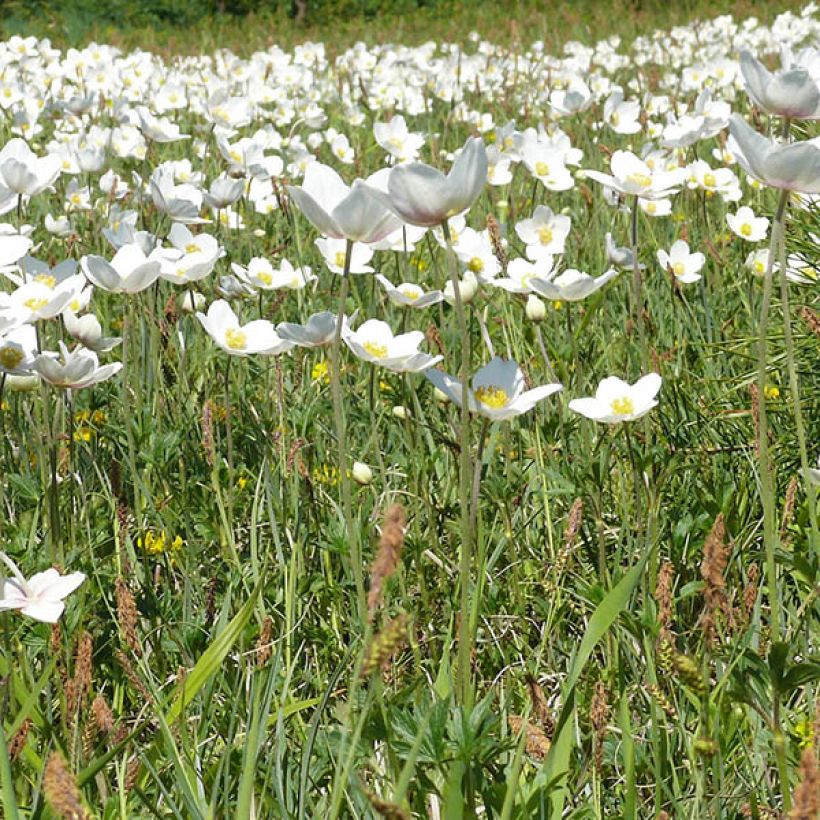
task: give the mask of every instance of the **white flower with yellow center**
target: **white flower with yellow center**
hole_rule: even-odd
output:
[[[395,286],[383,275],[377,273],[376,278],[382,286],[391,302],[399,307],[409,307],[420,309],[436,304],[444,299],[443,291],[436,290],[425,293],[424,289],[416,284],[405,282]]]
[[[54,318],[62,311],[75,296],[75,291],[60,289],[53,289],[46,283],[35,281],[30,281],[16,289],[10,296],[10,303],[12,310],[17,311],[19,319],[25,323]]]
[[[746,266],[755,277],[763,277],[767,269],[769,254],[769,250],[765,248],[750,252],[745,261]]]
[[[200,234],[194,237],[186,227],[176,223],[168,236],[173,246],[156,249],[154,256],[161,261],[160,277],[174,284],[183,285],[203,279],[211,274],[218,259],[224,255],[224,250],[220,248],[216,239],[212,235]]]
[[[571,228],[571,218],[562,214],[554,214],[550,208],[544,205],[538,205],[531,218],[522,220],[516,223],[515,230],[518,235],[527,246],[526,251],[527,257],[533,260],[538,260],[560,254],[564,252],[566,240]]]
[[[329,270],[335,273],[342,274],[344,270],[346,247],[346,239],[327,238],[323,237],[315,240],[316,245],[324,257],[325,263]],[[373,251],[369,246],[355,241],[352,247],[349,274],[361,274],[372,273],[374,269],[368,264],[373,256]]]
[[[613,152],[610,162],[611,175],[594,170],[585,170],[585,176],[598,182],[607,187],[625,195],[631,195],[650,200],[666,198],[677,191],[683,180],[685,171],[679,170],[668,171],[664,170],[654,170],[632,152],[620,150]]]
[[[286,259],[282,260],[278,269],[274,268],[268,259],[260,257],[253,257],[246,268],[236,263],[231,264],[233,272],[241,279],[254,288],[261,290],[272,290],[285,289],[301,290],[310,282],[314,281],[316,277],[312,275],[310,267],[296,268]]]
[[[343,327],[343,340],[350,350],[359,358],[386,368],[395,372],[419,372],[427,369],[441,360],[442,356],[432,356],[418,350],[419,346],[424,340],[424,334],[420,331],[413,331],[395,336],[388,324],[380,320],[372,319],[366,321],[355,331]]]
[[[459,241],[454,247],[456,255],[466,270],[476,276],[479,282],[486,282],[495,278],[501,270],[500,265],[496,257],[487,231],[479,232],[466,227],[459,237]]]
[[[671,272],[674,276],[676,281],[685,284],[691,284],[701,279],[700,271],[705,263],[705,257],[703,253],[690,253],[688,242],[678,239],[671,247],[668,253],[664,248],[657,251],[657,258],[662,268]]]
[[[472,379],[468,393],[468,409],[494,421],[508,420],[531,410],[537,402],[561,390],[563,385],[557,383],[549,384],[526,390],[523,373],[515,361],[496,357],[476,372]],[[424,373],[429,381],[448,398],[460,407],[462,400],[462,384],[454,377],[438,369],[433,369]]]
[[[522,294],[529,294],[533,292],[532,282],[536,279],[549,280],[554,274],[554,261],[552,256],[545,256],[537,261],[521,258],[517,258],[509,262],[507,268],[507,277],[492,280],[489,284],[511,293]]]
[[[201,324],[217,345],[230,355],[247,356],[256,354],[273,355],[288,351],[294,344],[279,337],[271,322],[261,319],[252,321],[244,325],[240,325],[238,318],[228,303],[223,300],[217,300],[210,305],[207,315],[197,311],[196,315]]]
[[[635,420],[646,414],[658,404],[656,397],[661,385],[661,377],[656,373],[650,373],[638,380],[635,384],[631,385],[617,377],[607,377],[600,382],[594,397],[579,398],[569,402],[569,408],[586,417],[596,421],[612,424]]]
[[[728,226],[736,235],[745,240],[751,242],[757,242],[766,239],[768,231],[769,221],[767,217],[757,217],[749,206],[741,206],[735,214],[727,213],[726,218]]]
[[[37,350],[37,340],[35,328],[30,323],[10,330],[4,335],[0,335],[0,374],[7,375],[24,375],[30,372]]]
[[[566,167],[564,155],[555,147],[538,141],[529,141],[521,147],[521,157],[523,163],[533,177],[538,180],[548,189],[554,191],[566,191],[574,187],[574,179]]]

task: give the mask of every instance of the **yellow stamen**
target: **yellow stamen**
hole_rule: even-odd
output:
[[[52,275],[48,274],[39,274],[34,277],[34,281],[41,283],[52,289],[56,286],[57,282],[56,278]]]
[[[634,412],[634,403],[630,397],[623,397],[612,400],[611,409],[615,415],[622,416],[632,415]]]
[[[500,387],[493,385],[488,385],[477,388],[474,392],[475,398],[484,405],[493,409],[499,409],[506,406],[509,402],[509,397],[505,390]]]
[[[386,345],[382,345],[374,342],[365,342],[362,346],[370,355],[377,359],[383,359],[387,354],[388,349]]]
[[[23,359],[24,355],[21,349],[14,346],[8,345],[0,348],[0,366],[7,370],[14,370],[20,363]]]
[[[225,340],[228,347],[233,350],[240,350],[245,349],[247,342],[246,334],[240,329],[236,328],[230,328],[225,331]]]
[[[538,229],[538,237],[541,244],[546,245],[550,244],[553,240],[553,234],[552,230],[548,227],[542,227]]]
[[[474,273],[481,273],[484,269],[485,265],[483,260],[478,257],[472,257],[467,265],[468,269]]]

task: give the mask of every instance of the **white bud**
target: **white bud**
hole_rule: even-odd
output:
[[[531,321],[536,322],[540,322],[544,320],[546,316],[546,307],[544,303],[540,298],[533,294],[530,294],[527,301],[525,310],[527,318]]]
[[[409,414],[407,408],[401,405],[397,405],[392,408],[392,412],[393,416],[399,419],[403,420],[408,418]]]
[[[192,291],[186,291],[179,301],[179,307],[184,312],[191,313],[204,308],[206,300],[204,295],[198,292]]]
[[[253,231],[253,235],[257,238],[261,238],[265,237],[266,233],[264,229],[258,228]]]
[[[446,403],[450,401],[449,397],[442,391],[438,388],[434,388],[434,399],[441,403]]]
[[[466,304],[472,301],[478,290],[478,281],[471,271],[466,271],[459,284],[459,290],[461,297],[462,303]],[[449,305],[455,305],[455,296],[451,281],[448,281],[445,285],[443,293],[445,300]]]
[[[28,392],[37,388],[40,383],[39,377],[35,375],[23,375],[7,374],[5,380],[5,387],[11,391],[20,392]]]
[[[369,484],[372,480],[373,476],[371,468],[366,464],[358,461],[353,463],[352,472],[352,477],[357,483],[363,486]]]

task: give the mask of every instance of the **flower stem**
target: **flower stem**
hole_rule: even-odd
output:
[[[632,254],[633,272],[633,321],[638,330],[639,342],[641,350],[641,362],[642,370],[646,372],[648,365],[648,359],[643,316],[643,292],[642,277],[638,255],[638,231],[639,199],[636,195],[633,200],[631,219],[630,241]]]
[[[472,705],[472,687],[471,674],[472,632],[470,626],[470,596],[473,538],[470,504],[472,461],[470,455],[470,443],[469,386],[470,346],[466,314],[460,291],[457,260],[452,245],[448,223],[446,219],[442,223],[442,230],[447,245],[450,276],[453,289],[461,355],[459,377],[461,384],[461,409],[459,447],[459,500],[462,536],[459,573],[461,601],[457,667],[457,696],[460,703],[468,707]]]
[[[353,569],[359,620],[364,626],[366,617],[366,603],[359,534],[353,515],[352,491],[347,462],[346,422],[345,418],[341,384],[340,349],[343,320],[349,287],[349,274],[353,245],[352,240],[347,240],[343,276],[340,290],[337,320],[331,351],[330,381],[335,425],[338,445],[338,453],[343,513]]]
[[[791,324],[791,316],[789,290],[789,283],[786,276],[786,264],[785,241],[780,241],[780,285],[784,327],[784,337],[789,384],[793,407],[802,476],[808,499],[810,530],[810,543],[815,551],[820,549],[820,533],[818,526],[816,503],[816,488],[810,475],[806,435],[800,400],[799,382],[795,358],[795,350]]]
[[[775,555],[778,539],[772,469],[769,456],[768,423],[765,400],[767,360],[767,336],[773,284],[773,265],[783,236],[785,211],[789,192],[782,189],[773,223],[767,268],[764,275],[763,296],[758,332],[758,365],[757,384],[758,394],[760,483],[763,512],[763,530],[766,559],[766,576],[772,619],[772,641],[781,641],[781,616],[777,582]]]

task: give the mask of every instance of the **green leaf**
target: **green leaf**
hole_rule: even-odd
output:
[[[575,737],[572,727],[572,716],[575,709],[574,689],[596,645],[627,606],[632,593],[641,578],[649,555],[648,550],[633,568],[628,571],[613,589],[608,592],[591,617],[564,684],[562,696],[563,705],[550,751],[537,778],[537,782],[547,782],[568,771],[569,760]],[[559,819],[562,815],[567,790],[567,783],[556,789],[552,796],[552,816]]]
[[[186,706],[191,703],[203,686],[220,667],[225,657],[239,638],[252,616],[264,579],[260,578],[245,604],[200,657],[189,674],[175,689],[174,701],[166,716],[169,725],[173,724],[183,713]]]
[[[9,820],[18,820],[18,813],[16,799],[8,749],[5,733],[3,729],[2,721],[0,721],[0,783],[2,786],[2,801],[3,817]]]

